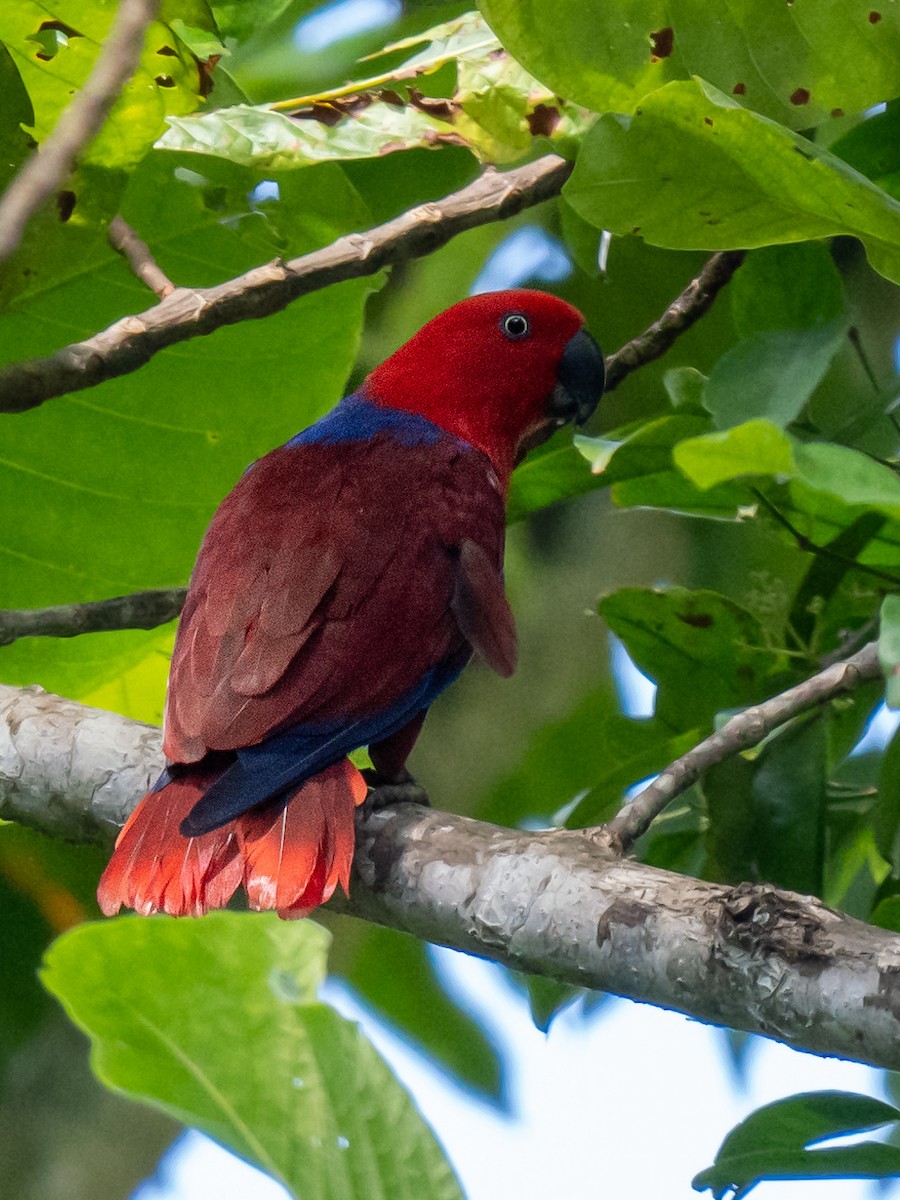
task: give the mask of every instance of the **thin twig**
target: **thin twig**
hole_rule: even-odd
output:
[[[178,288],[151,309],[122,319],[89,339],[65,347],[50,357],[12,364],[0,372],[0,412],[25,412],[51,398],[84,389],[135,371],[164,348],[238,322],[266,317],[285,308],[291,301],[335,283],[371,275],[392,264],[431,253],[463,231],[506,218],[558,194],[573,165],[552,154],[506,173],[487,168],[473,183],[443,199],[422,205],[364,233],[349,234],[321,249],[288,262],[275,261],[216,286],[198,289]]]
[[[688,329],[710,309],[719,292],[730,280],[745,258],[745,251],[722,251],[711,256],[698,275],[671,304],[658,320],[607,359],[606,392],[612,391],[631,372],[661,357],[682,333]]]
[[[838,562],[847,568],[859,571],[889,584],[893,587],[900,587],[900,577],[864,563],[835,551],[828,545],[820,545],[812,541],[792,524],[789,520],[765,494],[754,485],[750,489],[776,522],[782,526],[796,541],[799,548],[803,551]]]
[[[840,694],[851,691],[865,683],[881,676],[876,642],[872,641],[851,657],[828,667],[805,681],[758,705],[753,706],[733,717],[719,730],[672,763],[636,797],[622,808],[607,825],[589,833],[627,852],[670,802],[685,791],[710,767],[762,742],[768,734],[801,713],[824,704]]]
[[[882,393],[862,341],[857,326],[851,326],[848,331],[847,336],[853,347],[864,371],[873,389],[878,394]]]
[[[110,223],[108,235],[111,246],[126,259],[136,277],[153,291],[161,301],[175,290],[175,286],[168,278],[157,264],[148,245],[140,238],[136,232],[120,215],[116,215]]]
[[[159,9],[159,0],[122,0],[108,38],[90,75],[81,90],[63,112],[52,132],[19,172],[0,200],[0,262],[5,261],[16,248],[31,217],[68,177],[80,152],[99,130],[121,90],[138,68],[146,31]]]
[[[182,609],[187,590],[184,586],[173,588],[143,591],[120,597],[98,601],[67,604],[32,610],[0,610],[0,646],[10,644],[20,638],[41,636],[68,637],[86,633],[128,629],[152,629],[176,618]]]

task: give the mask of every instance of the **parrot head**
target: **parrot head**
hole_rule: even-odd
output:
[[[478,295],[459,302],[436,317],[367,377],[362,392],[377,404],[416,413],[486,453],[503,482],[528,450],[546,440],[560,426],[572,420],[581,425],[595,411],[605,384],[604,358],[594,339],[583,329],[584,319],[579,311],[561,299],[542,292],[518,289]]]

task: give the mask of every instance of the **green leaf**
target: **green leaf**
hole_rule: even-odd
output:
[[[109,34],[116,7],[98,0],[88,3],[60,0],[47,5],[34,0],[18,0],[0,7],[0,38],[12,54],[34,107],[34,132],[39,142],[51,131],[74,92],[84,85]],[[79,157],[80,163],[113,168],[131,168],[141,160],[163,128],[165,115],[190,113],[201,103],[200,78],[194,58],[162,20],[150,23],[138,72],[124,86],[100,132]],[[191,24],[203,23],[203,10],[192,12]],[[206,20],[210,33],[213,25],[206,9]]]
[[[723,356],[712,370],[704,392],[704,404],[712,415],[717,429],[729,429],[749,420],[766,419],[783,429],[797,418],[824,376],[843,341],[847,327],[846,322],[836,320],[807,329],[766,331],[748,337]]]
[[[843,282],[828,247],[820,242],[763,247],[749,254],[729,284],[728,293],[734,325],[741,338],[748,338],[762,332],[786,330],[810,330],[842,317],[845,310]]]
[[[900,101],[895,100],[888,104],[886,110],[867,118],[831,146],[832,152],[877,184],[896,198],[900,198]]]
[[[768,740],[751,762],[739,757],[714,767],[702,783],[710,814],[709,849],[719,877],[730,882],[762,881],[805,893],[821,895],[823,875],[828,735],[828,722],[819,715],[789,725]]]
[[[394,151],[445,144],[464,144],[484,161],[503,162],[518,159],[529,150],[533,136],[542,135],[572,146],[593,118],[592,114],[563,103],[508,56],[478,13],[471,13],[386,47],[384,54],[424,44],[424,48],[387,71],[334,88],[258,107],[242,104],[186,119],[173,118],[158,147],[221,157],[265,170],[297,167],[328,159],[345,160],[380,156]],[[441,69],[452,61],[456,67],[438,96]],[[427,97],[409,90],[410,80],[429,88]],[[437,75],[429,85],[427,76]]]
[[[815,555],[795,595],[787,621],[787,625],[798,646],[815,651],[817,626],[836,618],[843,627],[846,623],[843,612],[835,613],[833,599],[838,596],[837,608],[843,609],[841,584],[863,551],[878,534],[886,523],[886,516],[867,510],[823,547],[823,553]],[[852,748],[852,741],[845,752]]]
[[[757,1183],[767,1179],[881,1178],[900,1174],[900,1148],[881,1143],[867,1142],[850,1146],[809,1149],[818,1142],[850,1133],[859,1133],[900,1120],[900,1111],[882,1101],[857,1094],[827,1091],[792,1096],[757,1109],[727,1135],[718,1152],[714,1165],[699,1173],[692,1182],[697,1192],[709,1188],[718,1200],[730,1193],[743,1196]]]
[[[77,927],[58,940],[48,952],[41,979],[92,1040],[95,1073],[109,1086],[199,1128],[281,1180],[295,1195],[333,1200],[370,1200],[372,1196],[422,1197],[456,1200],[462,1196],[443,1154],[405,1092],[358,1028],[314,998],[324,973],[328,934],[311,922],[280,922],[274,915],[219,912],[197,921],[131,918]]]
[[[614,5],[601,0],[575,0],[553,5],[536,0],[479,0],[479,8],[504,45],[536,78],[562,96],[597,111],[629,112],[641,98],[672,78],[683,77],[685,71],[676,57],[652,57],[652,35],[670,24],[665,6],[660,0],[618,0]]]
[[[709,721],[716,712],[754,702],[775,688],[777,674],[782,668],[782,657],[768,646],[759,622],[750,612],[718,592],[674,587],[666,589],[623,588],[601,599],[598,610],[613,632],[624,642],[633,660],[659,687],[656,710],[658,718],[675,731],[684,731]]]
[[[900,595],[893,594],[885,597],[881,607],[878,646],[879,659],[886,678],[886,701],[891,708],[900,708]]]
[[[734,324],[743,339],[716,363],[705,388],[703,401],[718,428],[725,429],[754,418],[767,418],[782,428],[797,418],[826,372],[843,341],[848,325],[841,279],[826,245],[811,243],[767,247],[750,254],[728,288]]]
[[[870,922],[879,927],[900,933],[900,895],[893,895],[879,902],[869,917]]]
[[[535,0],[480,0],[479,6],[503,43],[535,76],[561,94],[599,111],[630,112],[637,103],[671,79],[702,76],[749,108],[798,129],[814,127],[837,111],[857,112],[900,92],[900,30],[892,6],[873,14],[869,0],[847,0],[839,5],[773,5],[763,0],[712,6],[701,0],[646,0],[619,0],[613,5],[600,0],[574,0],[551,6]]]
[[[606,481],[594,475],[573,443],[571,431],[563,430],[543,446],[529,454],[526,459],[513,473],[507,505],[507,519],[510,524],[557,501],[583,494],[605,485]]]
[[[702,415],[705,410],[703,399],[707,377],[692,367],[681,367],[668,370],[663,377],[664,386],[674,408],[679,411]]]
[[[900,481],[894,471],[863,453],[847,447],[822,443],[796,443],[794,449],[797,477],[810,487],[836,496],[849,505],[873,508],[893,518],[900,517]]]
[[[0,93],[3,97],[3,104],[0,110],[0,194],[4,192],[32,147],[32,140],[24,128],[32,125],[34,120],[33,108],[15,63],[7,47],[0,41]]]
[[[893,519],[900,518],[900,481],[894,471],[865,454],[848,447],[817,442],[800,443],[768,420],[759,418],[718,433],[687,439],[674,448],[674,461],[692,483],[700,487],[707,487],[746,475],[771,475],[792,478],[805,488],[836,498],[853,511],[846,523],[850,523],[859,516],[859,508],[873,509]]]
[[[745,110],[703,81],[674,82],[647,97],[633,116],[606,114],[587,133],[574,173],[565,188],[566,199],[587,221],[618,233],[638,233],[651,244],[684,249],[746,248],[847,234],[861,238],[874,268],[893,281],[900,281],[900,204],[833,155],[770,120]]]
[[[555,1016],[568,1007],[577,999],[584,994],[584,989],[543,976],[523,975],[520,979],[529,1001],[532,1020],[536,1028],[547,1034]]]
[[[809,129],[840,110],[853,114],[900,91],[900,25],[892,9],[883,8],[873,16],[870,0],[844,0],[838,5],[769,4],[764,0],[745,0],[741,3],[710,6],[702,0],[674,0],[668,10],[675,33],[675,47],[690,74],[702,76],[749,108],[797,129]]]
[[[260,34],[266,27],[274,22],[288,7],[292,0],[210,0],[210,5],[222,36],[242,42]]]
[[[794,470],[793,446],[790,438],[776,425],[765,419],[755,419],[718,433],[712,433],[686,439],[676,446],[673,453],[674,462],[689,480],[701,488],[709,488],[726,481],[749,475],[772,475],[791,474]]]

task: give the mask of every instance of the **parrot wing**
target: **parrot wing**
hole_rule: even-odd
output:
[[[489,483],[483,457],[448,437],[436,445],[408,446],[380,436],[367,441],[283,446],[253,466],[219,509],[202,546],[176,641],[166,713],[164,750],[171,761],[197,762],[210,752],[255,746],[283,730],[299,727],[313,736],[361,721],[376,738],[379,714],[396,724],[396,704],[416,692],[424,676],[447,659],[465,661],[468,640],[495,668],[509,673],[515,629],[501,589],[502,499]]]

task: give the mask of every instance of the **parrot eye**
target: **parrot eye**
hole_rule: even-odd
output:
[[[510,340],[519,340],[527,337],[530,331],[530,324],[528,319],[523,313],[517,312],[505,314],[500,323],[503,334]]]

